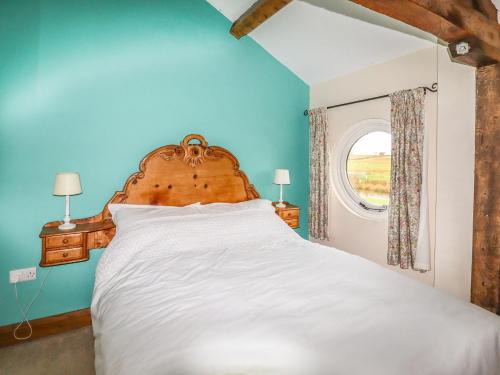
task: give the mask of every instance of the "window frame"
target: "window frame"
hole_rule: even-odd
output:
[[[368,219],[383,220],[387,218],[388,206],[381,210],[381,207],[370,203],[363,199],[352,186],[349,180],[347,172],[347,163],[350,152],[355,143],[364,136],[373,132],[385,132],[390,134],[390,122],[384,119],[374,118],[376,119],[369,119],[358,122],[351,126],[338,143],[333,153],[333,174],[332,172],[333,183],[339,199],[347,209],[359,216]]]

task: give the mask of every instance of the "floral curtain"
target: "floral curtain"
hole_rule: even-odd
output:
[[[309,204],[309,235],[315,239],[328,240],[328,191],[329,187],[328,178],[328,172],[329,168],[327,144],[327,111],[326,107],[309,110],[310,130],[310,181]]]
[[[430,269],[430,244],[428,226],[427,193],[426,162],[424,146],[425,137],[424,116],[424,106],[425,92],[423,88],[400,91],[390,95],[391,107],[391,134],[392,138],[391,157],[391,185],[389,215],[388,248],[387,260],[388,264],[395,265],[399,264],[401,268],[406,269],[410,267],[419,271],[424,272]]]

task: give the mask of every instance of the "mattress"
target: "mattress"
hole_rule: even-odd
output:
[[[248,210],[239,212],[199,214],[138,220],[125,228],[118,227],[117,234],[101,258],[98,266],[91,310],[95,340],[97,374],[418,374],[454,375],[500,374],[500,318],[477,307],[366,260],[336,249],[309,242],[299,237],[270,210]]]

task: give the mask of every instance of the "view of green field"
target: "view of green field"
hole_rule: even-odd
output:
[[[375,205],[389,205],[391,155],[356,155],[350,154],[347,163],[347,170],[349,182],[352,186],[364,200]]]

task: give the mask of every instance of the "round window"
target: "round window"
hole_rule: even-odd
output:
[[[384,120],[365,120],[353,126],[336,147],[336,161],[331,165],[335,168],[332,174],[337,191],[343,203],[358,214],[363,216],[374,217],[384,216],[389,204],[391,167],[391,139],[389,123]]]
[[[359,197],[368,207],[385,209],[389,203],[391,159],[391,137],[389,133],[381,131],[373,131],[363,136],[357,140],[351,148],[347,158],[347,163],[346,170],[349,183]]]

